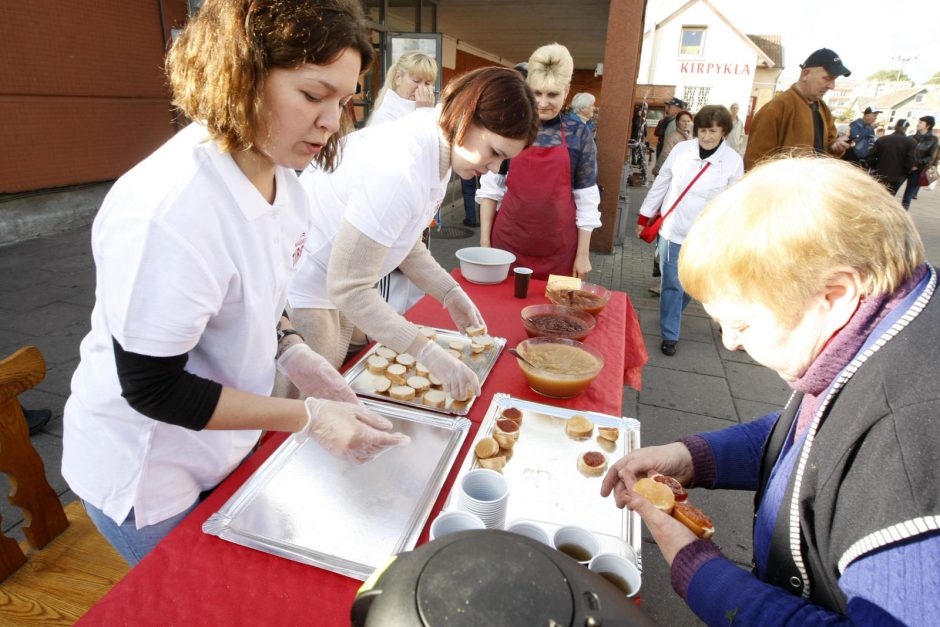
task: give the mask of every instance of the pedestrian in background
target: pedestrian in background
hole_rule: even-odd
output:
[[[668,136],[674,129],[674,122],[676,114],[681,111],[688,109],[686,103],[677,97],[673,97],[665,102],[665,112],[664,116],[658,123],[654,130],[654,134],[658,139],[656,149],[657,161],[663,149],[664,138]]]
[[[581,92],[572,97],[570,114],[583,123],[588,126],[592,133],[596,135],[595,108],[596,99],[594,95],[586,92]]]
[[[850,76],[851,72],[844,66],[840,57],[832,50],[824,48],[811,53],[801,66],[802,70],[796,83],[758,110],[752,122],[744,159],[746,171],[755,166],[760,160],[783,150],[798,150],[841,157],[850,144],[848,136],[839,135],[836,130],[834,119],[828,106],[823,100],[824,95],[834,87],[835,81],[839,76]]]
[[[731,113],[722,105],[706,105],[695,115],[693,127],[695,139],[680,143],[673,148],[640,208],[636,233],[638,237],[646,225],[658,214],[668,215],[662,223],[658,242],[661,271],[660,322],[662,340],[661,351],[666,356],[676,355],[680,331],[682,313],[691,300],[684,291],[678,277],[678,261],[681,248],[689,229],[710,199],[743,177],[743,164],[741,158],[724,139],[732,129]]]
[[[853,121],[849,127],[849,134],[851,145],[842,156],[844,160],[855,163],[864,163],[871,153],[875,140],[875,133],[874,124],[880,112],[867,106],[861,117]]]
[[[652,170],[653,175],[658,175],[661,169],[663,164],[668,157],[672,150],[678,143],[692,139],[693,121],[692,113],[682,110],[675,117],[675,130],[663,139],[663,149],[657,160]]]
[[[738,103],[733,103],[729,109],[733,122],[733,127],[731,132],[728,137],[728,144],[743,158],[746,150],[747,142],[747,136],[744,129],[744,121],[739,116],[739,107]]]
[[[911,202],[917,198],[918,191],[921,185],[921,178],[926,170],[931,166],[936,167],[938,160],[938,149],[940,145],[936,136],[933,132],[935,118],[929,115],[920,118],[917,125],[915,134],[913,138],[916,143],[914,154],[914,162],[912,172],[908,175],[901,206],[909,210]]]
[[[869,158],[872,170],[872,174],[882,182],[892,195],[896,194],[903,183],[910,176],[914,163],[914,154],[917,142],[906,134],[909,124],[907,120],[902,118],[896,122],[894,132],[876,141],[873,150]]]

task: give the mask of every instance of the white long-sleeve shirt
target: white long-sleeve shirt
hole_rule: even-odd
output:
[[[707,161],[711,163],[708,170],[698,179],[676,208],[665,220],[660,230],[660,236],[681,245],[695,220],[711,199],[743,176],[743,159],[724,140],[713,154],[704,160],[700,158],[698,138],[678,143],[668,156],[645,199],[639,211],[640,215],[651,217],[660,212],[666,213]]]

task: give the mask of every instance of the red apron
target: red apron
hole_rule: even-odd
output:
[[[576,207],[572,191],[571,165],[562,121],[562,146],[542,147],[530,146],[512,159],[507,180],[507,191],[495,218],[491,236],[491,246],[509,251],[516,255],[515,266],[532,268],[536,279],[546,279],[549,274],[571,275],[577,251],[578,236],[576,222]]]

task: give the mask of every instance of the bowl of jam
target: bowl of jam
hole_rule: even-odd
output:
[[[578,340],[585,338],[594,330],[596,323],[594,316],[578,309],[561,305],[549,304],[529,305],[521,310],[522,323],[529,337],[557,337]]]
[[[516,351],[530,363],[516,359],[530,388],[539,394],[554,398],[570,398],[578,395],[588,388],[603,368],[604,360],[602,353],[596,349],[577,341],[564,338],[534,337],[517,344]]]
[[[551,303],[574,308],[595,316],[599,315],[610,300],[611,292],[602,286],[586,282],[582,282],[580,289],[546,289],[546,296]]]

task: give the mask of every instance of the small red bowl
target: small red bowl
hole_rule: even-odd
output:
[[[575,308],[552,304],[529,305],[521,310],[522,323],[529,337],[555,337],[578,340],[585,338],[594,330],[596,323],[594,316]]]

